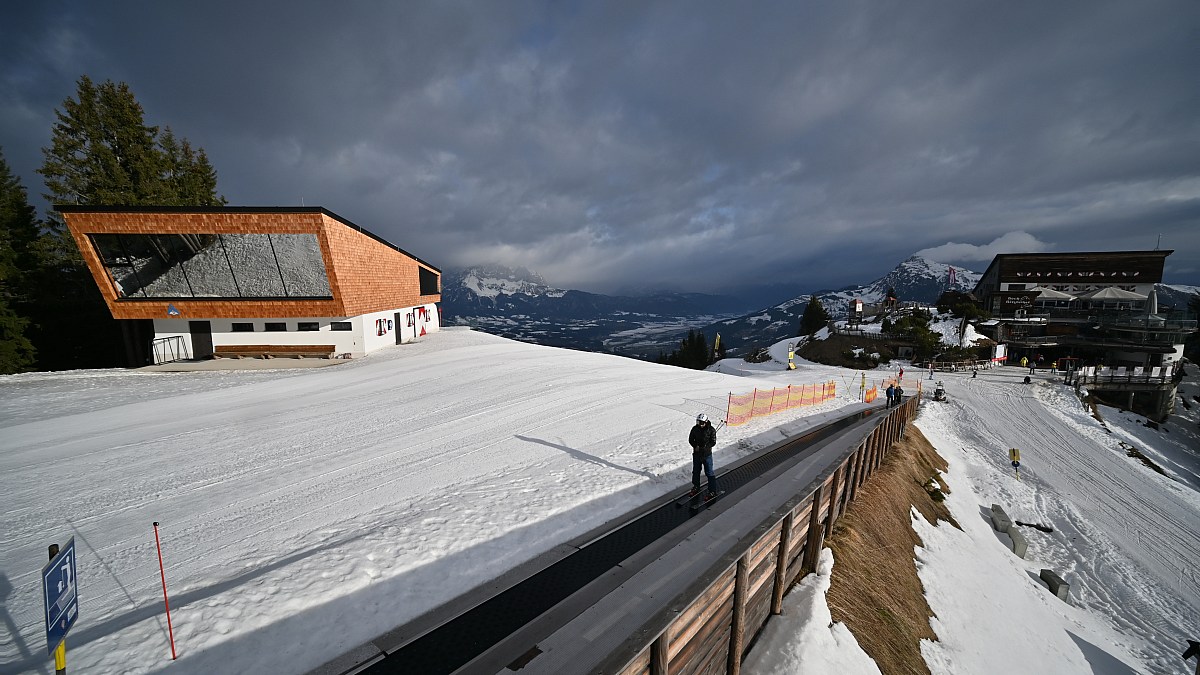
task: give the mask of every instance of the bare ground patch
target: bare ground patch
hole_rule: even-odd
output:
[[[943,519],[959,527],[938,495],[948,490],[940,475],[948,466],[914,425],[909,425],[903,438],[894,447],[878,471],[861,490],[852,505],[838,521],[826,544],[833,550],[835,561],[827,600],[834,620],[844,622],[884,673],[930,673],[920,652],[920,639],[937,640],[928,622],[933,614],[926,601],[913,558],[913,548],[922,543],[910,525],[910,507],[915,507],[931,524]]]

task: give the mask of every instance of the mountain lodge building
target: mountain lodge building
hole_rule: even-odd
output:
[[[403,343],[440,328],[440,270],[322,207],[113,207],[57,205],[113,317],[121,322],[130,366],[221,356],[361,356],[388,345]]]

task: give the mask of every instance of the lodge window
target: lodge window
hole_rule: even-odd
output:
[[[332,322],[330,325],[330,329],[333,331],[352,331],[352,322]]]
[[[287,326],[286,322],[266,322],[264,327],[266,332],[287,332]]]
[[[315,234],[234,234],[202,233],[180,234],[127,234],[88,234],[119,298],[328,298],[332,296],[319,243]]]
[[[297,331],[319,331],[319,322],[298,322],[297,327]]]
[[[418,267],[419,277],[419,290],[421,296],[439,294],[439,276],[438,274],[423,267]]]
[[[236,322],[232,324],[232,332],[254,332],[254,324],[252,323]]]

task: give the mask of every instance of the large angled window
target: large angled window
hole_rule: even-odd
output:
[[[89,236],[120,298],[182,298],[195,297],[218,298],[328,298],[332,296],[317,238],[312,234],[94,234]]]

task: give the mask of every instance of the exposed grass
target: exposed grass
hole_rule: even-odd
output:
[[[1125,450],[1128,457],[1135,458],[1152,470],[1162,475],[1166,475],[1165,471],[1151,459],[1147,457],[1136,447],[1124,442],[1119,442],[1120,447]]]
[[[910,507],[915,507],[931,524],[943,519],[958,527],[943,502],[936,499],[936,494],[949,491],[939,475],[948,466],[916,428],[910,425],[903,438],[892,450],[877,473],[863,487],[847,512],[840,518],[826,544],[833,550],[835,559],[828,602],[834,620],[846,623],[864,650],[876,661],[883,673],[929,673],[919,648],[920,639],[937,639],[928,622],[932,613],[926,601],[913,558],[912,549],[922,543],[910,524]]]

